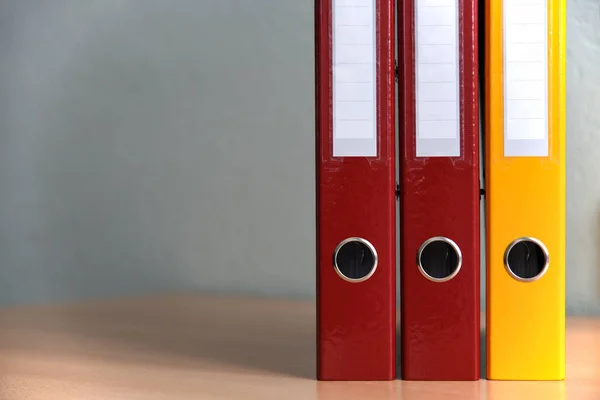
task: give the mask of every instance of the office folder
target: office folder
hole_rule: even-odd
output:
[[[487,271],[487,378],[499,380],[562,380],[565,376],[565,68],[565,0],[491,0],[486,11],[486,121]]]
[[[395,98],[394,21],[393,0],[322,0],[316,2],[316,34],[317,192],[317,373],[319,380],[395,380],[395,262],[395,225],[395,117],[394,102]]]
[[[478,62],[477,0],[404,0],[399,10],[399,58],[405,62],[399,62],[400,122],[400,163],[401,185],[400,189],[401,303],[401,373],[405,380],[479,380],[480,351],[479,212],[480,197],[479,166]]]

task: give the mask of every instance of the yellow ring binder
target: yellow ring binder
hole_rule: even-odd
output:
[[[486,175],[487,261],[487,378],[494,380],[563,380],[565,376],[565,69],[565,0],[490,0],[485,6],[486,90]],[[550,260],[541,278],[527,282],[514,279],[504,266],[506,246],[516,238],[533,237],[544,244]]]

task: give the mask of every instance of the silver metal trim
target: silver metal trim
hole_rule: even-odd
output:
[[[358,283],[363,282],[370,278],[375,272],[377,268],[378,264],[378,257],[377,252],[374,246],[367,240],[363,238],[357,237],[350,237],[345,239],[338,244],[334,251],[333,258],[333,263],[334,269],[338,275],[344,280],[351,283]],[[370,272],[365,276],[361,278],[357,279],[353,279],[348,277],[342,273],[337,264],[337,256],[341,248],[346,244],[352,242],[358,242],[364,244],[370,250],[373,255],[373,266]]]
[[[417,253],[417,266],[421,274],[427,279],[433,282],[439,283],[446,282],[450,280],[456,276],[460,270],[462,266],[462,255],[461,251],[459,247],[455,242],[450,239],[446,237],[440,236],[436,236],[428,239],[421,245]],[[457,257],[457,264],[456,268],[453,273],[446,277],[442,278],[436,278],[429,275],[424,269],[421,263],[421,259],[422,253],[426,246],[436,241],[440,241],[444,242],[448,244],[456,251]]]
[[[550,261],[549,252],[545,245],[538,239],[531,237],[521,237],[511,242],[506,249],[504,255],[504,265],[506,270],[511,277],[518,281],[523,282],[532,282],[540,279],[546,272],[548,270]],[[538,245],[542,250],[545,259],[545,263],[541,271],[535,276],[531,278],[523,278],[518,276],[510,269],[508,261],[508,256],[513,247],[517,244],[526,241],[532,242]]]

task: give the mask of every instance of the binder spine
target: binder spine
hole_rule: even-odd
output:
[[[396,344],[395,300],[396,280],[395,194],[396,188],[395,165],[394,16],[394,0],[317,0],[316,5],[316,56],[317,150],[317,376],[318,380],[391,380],[396,378]]]
[[[487,208],[487,378],[495,380],[561,380],[565,378],[565,18],[566,4],[564,0],[531,0],[524,2],[492,0],[486,12],[486,88],[487,174],[486,184]]]
[[[479,149],[477,0],[452,0],[430,3],[423,0],[407,0],[399,3],[399,58],[400,115],[400,168],[402,192],[400,196],[401,292],[401,374],[405,380],[479,380],[480,303],[479,276]]]

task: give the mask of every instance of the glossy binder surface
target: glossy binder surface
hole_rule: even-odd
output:
[[[526,2],[491,0],[486,11],[486,70],[487,192],[487,378],[499,380],[563,380],[565,376],[565,0],[548,0],[540,12],[516,13],[511,17],[526,23],[533,17],[547,22],[547,27],[539,39],[547,43],[539,60],[547,60],[547,90],[546,111],[543,116],[547,123],[546,145],[540,149],[541,156],[506,156],[505,119],[504,106],[508,96],[505,92],[505,60],[503,26],[503,14],[508,13],[506,8],[521,3],[532,7],[539,5],[537,1]],[[507,246],[514,240],[521,237],[534,237],[547,247],[549,258],[547,270],[539,279],[525,282],[514,279],[505,267],[504,259]]]
[[[399,63],[400,120],[401,222],[400,234],[401,252],[401,375],[405,380],[478,380],[480,372],[480,326],[479,179],[478,56],[477,0],[447,0],[435,2],[407,0],[399,3],[399,58],[404,61]],[[456,18],[456,41],[443,42],[454,44],[456,51],[454,69],[457,75],[456,119],[457,127],[454,142],[438,140],[443,146],[430,146],[427,137],[436,131],[417,133],[418,112],[416,108],[424,98],[442,102],[451,99],[430,97],[425,90],[419,101],[415,87],[422,82],[453,82],[436,73],[426,80],[418,78],[419,63],[415,53],[431,54],[430,49],[415,43],[415,32],[422,28],[429,32],[433,29],[429,24],[438,21],[442,30],[452,15]],[[431,238],[440,236],[450,239],[458,245],[462,254],[462,266],[454,277],[444,282],[435,282],[427,278],[417,267],[417,254],[423,243]],[[420,27],[416,7],[422,7],[425,15]],[[431,152],[430,156],[416,154],[419,140],[424,153]],[[420,43],[433,43],[429,36],[424,36]],[[432,11],[431,5],[447,8]],[[454,116],[451,112],[446,112],[447,118]],[[435,65],[436,60],[424,60]],[[434,51],[445,51],[442,46]]]
[[[372,156],[334,156],[333,70],[332,21],[332,0],[316,1],[317,123],[317,360],[317,378],[321,380],[391,380],[396,378],[395,267],[395,217],[394,84],[394,21],[393,0],[376,0],[376,46],[376,153]],[[377,251],[377,267],[371,277],[361,282],[350,282],[341,278],[334,268],[333,260],[336,247],[344,240],[353,237],[365,238]],[[355,5],[364,1],[338,1],[339,5]],[[361,16],[354,10],[346,15]]]

